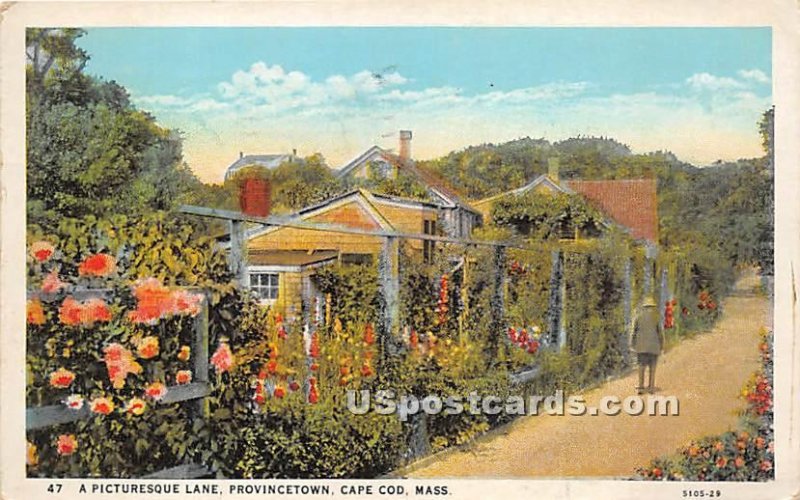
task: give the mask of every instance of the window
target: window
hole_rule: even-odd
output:
[[[373,262],[373,256],[369,254],[342,253],[341,256],[341,261],[343,264],[364,265],[371,265]]]
[[[275,273],[250,273],[249,277],[250,289],[256,296],[263,300],[273,300],[278,298],[279,284],[279,274]]]
[[[433,259],[435,242],[428,240],[423,240],[423,255],[425,262],[431,262]],[[436,220],[424,220],[423,227],[423,234],[430,235],[436,235]]]

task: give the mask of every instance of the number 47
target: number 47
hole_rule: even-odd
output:
[[[62,484],[57,483],[55,484],[50,484],[46,490],[50,493],[60,493],[60,492],[62,488]]]

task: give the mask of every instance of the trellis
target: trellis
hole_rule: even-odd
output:
[[[161,404],[178,403],[188,401],[193,403],[193,415],[206,419],[209,412],[207,397],[211,391],[209,380],[209,319],[208,296],[204,291],[193,289],[202,292],[203,298],[199,312],[194,319],[194,333],[192,345],[193,380],[190,384],[169,386],[165,395],[160,401]],[[79,410],[70,409],[65,405],[49,405],[26,408],[26,431],[34,430],[85,419],[92,417],[87,404]],[[204,466],[196,464],[182,464],[149,474],[144,478],[181,478],[190,479],[206,476],[211,472]],[[111,289],[76,289],[70,294],[78,300],[97,298],[107,299],[113,294]],[[36,292],[29,292],[30,296],[36,295]]]

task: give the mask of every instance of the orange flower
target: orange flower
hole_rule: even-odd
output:
[[[137,374],[141,373],[142,367],[135,361],[132,353],[120,344],[113,343],[104,348],[105,355],[104,360],[106,364],[110,381],[112,382],[114,388],[119,389],[123,387],[128,374],[132,373]]]
[[[157,401],[162,399],[166,395],[167,391],[166,387],[163,383],[159,382],[153,382],[147,386],[145,390],[145,394],[150,397]]]
[[[182,346],[181,346],[180,350],[177,356],[177,359],[184,362],[189,360],[190,359],[191,351],[190,347],[188,345],[184,345]]]
[[[267,371],[269,374],[273,374],[277,373],[278,369],[278,364],[276,360],[270,360],[267,364]]]
[[[370,377],[374,372],[369,362],[365,361],[362,366],[361,368],[361,372],[362,376],[366,377]]]
[[[277,385],[274,390],[273,395],[275,398],[279,398],[279,399],[284,397],[286,393],[286,390],[281,385]]]
[[[210,359],[211,362],[219,374],[227,371],[234,365],[234,359],[231,350],[227,343],[223,341],[219,345],[217,349]]]
[[[129,319],[135,323],[155,323],[162,317],[174,309],[173,298],[171,293],[167,287],[163,286],[159,280],[155,278],[148,278],[137,281],[133,288],[133,293],[137,301],[137,308],[129,313]]]
[[[365,327],[364,334],[364,342],[368,345],[372,345],[375,341],[375,335],[373,327],[371,323],[367,323]]]
[[[103,397],[99,397],[89,402],[89,406],[91,411],[98,414],[107,415],[113,411],[115,406],[113,402],[107,398]]]
[[[43,282],[41,289],[43,293],[48,294],[56,293],[61,289],[66,287],[66,284],[61,281],[56,270],[53,270],[46,276]]]
[[[693,445],[688,448],[688,455],[692,457],[694,457],[698,455],[699,453],[699,449],[697,446]]]
[[[319,338],[317,333],[313,331],[311,338],[309,353],[309,356],[313,358],[318,358],[320,354]]]
[[[38,454],[36,445],[28,441],[27,443],[26,456],[26,465],[28,466],[35,467],[38,463]]]
[[[101,322],[107,322],[111,320],[111,312],[106,302],[103,299],[95,298],[87,301],[83,304],[83,311],[82,318],[84,323],[90,324],[96,321]]]
[[[29,324],[40,325],[44,324],[45,320],[44,311],[41,302],[37,299],[27,300],[26,306],[27,322]]]
[[[74,434],[63,434],[57,437],[57,450],[58,454],[64,456],[73,454],[76,451],[78,444]]]
[[[53,245],[46,241],[37,241],[32,244],[30,250],[31,254],[36,260],[40,262],[44,262],[48,260],[54,253],[54,249]]]
[[[744,466],[745,462],[744,458],[741,456],[737,456],[735,460],[734,459],[734,463],[737,468],[742,468],[740,467]]]
[[[159,354],[159,339],[154,336],[148,336],[143,338],[138,342],[137,349],[137,354],[140,358],[145,359],[151,359]]]
[[[143,414],[146,408],[146,402],[140,398],[134,397],[127,403],[126,407],[126,411],[134,415],[138,416]]]
[[[83,310],[82,305],[71,296],[65,298],[59,309],[59,318],[62,323],[66,325],[73,326],[80,324],[82,322]]]
[[[315,372],[319,370],[319,365],[316,363],[312,363],[309,368],[313,372]]]
[[[716,461],[716,466],[719,468],[724,468],[727,464],[727,459],[724,457],[719,457]]]
[[[720,441],[716,441],[714,445],[714,449],[717,451],[722,451],[724,448],[724,446],[722,442]]]
[[[189,370],[181,370],[176,373],[176,384],[183,385],[191,383],[192,379],[192,372]]]
[[[49,377],[49,381],[51,386],[57,388],[67,388],[71,385],[75,378],[74,373],[62,367],[55,371],[51,373]]]
[[[756,448],[761,449],[763,448],[765,444],[765,440],[764,438],[759,436],[755,440],[755,444]]]
[[[91,276],[102,277],[110,275],[116,269],[115,260],[111,255],[100,253],[91,256],[85,259],[79,266],[78,271],[80,276]]]
[[[312,384],[309,390],[308,401],[311,404],[316,404],[318,401],[319,397],[316,385]]]

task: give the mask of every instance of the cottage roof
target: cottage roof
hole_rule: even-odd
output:
[[[227,180],[239,170],[245,167],[254,165],[270,169],[276,168],[282,164],[288,162],[302,162],[302,159],[290,153],[283,153],[279,154],[242,155],[226,169],[225,178]]]
[[[658,236],[657,188],[655,179],[627,179],[625,180],[574,180],[566,181],[566,185],[572,190],[588,200],[593,205],[604,213],[616,223],[628,229],[633,238],[657,243]]]

